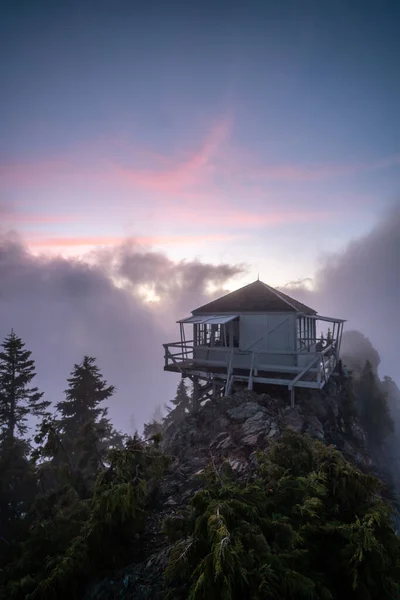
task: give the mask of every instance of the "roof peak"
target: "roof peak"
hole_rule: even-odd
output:
[[[250,283],[194,310],[193,314],[197,313],[226,312],[302,312],[306,314],[317,314],[315,310],[305,305],[284,293],[270,286],[258,279]]]

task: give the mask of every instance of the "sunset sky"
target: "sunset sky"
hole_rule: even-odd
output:
[[[285,286],[285,291],[324,314],[346,319],[346,330],[357,329],[368,337],[381,355],[380,374],[393,376],[400,385],[398,360],[400,277],[400,2],[396,0],[262,0],[210,0],[178,2],[171,0],[5,0],[0,9],[0,341],[14,328],[32,351],[38,369],[37,383],[51,401],[60,401],[70,369],[87,354],[96,358],[108,381],[118,387],[110,410],[117,426],[130,431],[150,418],[155,408],[174,397],[178,376],[163,372],[165,342],[178,340],[176,320],[223,292],[259,278],[273,286]]]
[[[30,2],[17,0],[2,4],[0,24],[0,128],[0,230],[17,230],[32,251],[78,255],[100,245],[114,246],[131,237],[145,249],[161,250],[174,260],[198,258],[212,263],[245,261],[249,266],[246,281],[259,275],[272,286],[312,275],[322,255],[339,250],[350,240],[367,232],[398,195],[400,179],[400,148],[399,5],[398,1],[234,1],[170,2],[145,0]]]

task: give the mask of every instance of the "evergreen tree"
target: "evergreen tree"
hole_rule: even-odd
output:
[[[37,482],[34,470],[29,460],[30,447],[28,442],[22,438],[28,431],[28,417],[44,415],[50,403],[41,399],[43,394],[30,385],[35,375],[35,365],[31,357],[31,352],[25,349],[25,344],[12,332],[5,339],[1,347],[0,356],[0,564],[5,565],[13,557],[17,542],[27,533],[29,525],[28,512],[37,492]]]
[[[152,420],[148,423],[145,423],[143,431],[143,435],[146,441],[147,440],[153,437],[161,434],[162,430],[163,420],[163,416],[161,406],[157,406],[153,414]]]
[[[374,373],[371,363],[367,360],[365,364],[360,377],[355,386],[358,408],[360,419],[367,433],[370,443],[374,446],[380,446],[388,435],[394,431],[394,425],[388,405],[386,393],[382,389],[381,385],[377,377]]]
[[[2,437],[6,436],[10,440],[14,440],[17,434],[23,436],[27,431],[27,419],[28,415],[39,417],[45,414],[50,402],[42,400],[43,394],[35,387],[29,387],[35,375],[35,364],[30,351],[25,349],[25,345],[19,337],[12,331],[4,340],[0,354],[0,426]]]
[[[190,409],[191,403],[191,399],[189,395],[188,390],[183,377],[179,383],[177,387],[177,391],[175,397],[171,402],[174,408],[169,408],[169,413],[166,418],[167,421],[181,421]]]
[[[3,569],[15,556],[18,542],[28,535],[30,520],[29,510],[38,492],[37,480],[34,469],[28,458],[29,446],[27,442],[16,438],[12,440],[5,438],[0,445],[0,586],[2,581]]]
[[[165,520],[164,530],[173,545],[165,575],[168,588],[167,598],[177,600],[241,600],[245,598],[272,600],[341,600],[392,600],[400,598],[400,541],[392,526],[392,509],[380,498],[381,484],[377,479],[356,469],[336,450],[301,434],[287,431],[279,441],[272,442],[268,452],[257,452],[253,475],[245,480],[239,477],[227,462],[218,467],[213,461],[202,473],[204,487],[194,494],[187,508]]]
[[[110,453],[108,467],[98,475],[89,498],[81,499],[72,486],[38,497],[32,510],[33,522],[28,536],[21,546],[18,558],[4,569],[3,587],[0,591],[0,600],[69,600],[83,598],[85,589],[90,582],[98,578],[107,570],[120,568],[123,564],[142,561],[145,548],[146,518],[151,511],[154,494],[171,461],[168,457],[161,453],[156,443],[145,444],[135,436],[129,440],[122,449],[113,449]]]
[[[100,370],[97,366],[93,357],[85,356],[81,364],[76,364],[68,380],[69,386],[65,391],[66,399],[56,404],[60,416],[55,423],[63,449],[58,455],[58,460],[65,461],[67,455],[72,469],[79,469],[85,477],[93,478],[103,466],[108,450],[113,447],[120,447],[124,439],[113,428],[107,416],[108,409],[99,405],[113,395],[115,388],[104,380]]]

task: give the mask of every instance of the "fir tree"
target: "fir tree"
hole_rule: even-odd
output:
[[[390,433],[394,432],[394,424],[390,414],[386,394],[382,389],[381,385],[377,377],[374,373],[371,363],[367,360],[365,364],[360,377],[356,384],[355,388],[360,419],[367,433],[370,443],[374,446],[380,446]]]
[[[148,423],[145,423],[143,431],[143,435],[146,440],[156,436],[160,435],[162,431],[163,421],[163,416],[161,406],[157,406],[153,414],[152,420]]]
[[[7,438],[2,441],[0,448],[0,588],[3,574],[3,568],[16,556],[17,543],[28,535],[30,522],[29,510],[38,492],[37,480],[34,469],[29,460],[29,446],[27,442],[16,438],[12,440]]]
[[[400,542],[392,527],[392,511],[380,497],[381,486],[378,480],[357,470],[336,449],[289,430],[279,441],[271,443],[268,453],[257,452],[253,476],[245,481],[235,474],[227,462],[218,469],[213,461],[203,473],[204,488],[194,494],[187,509],[166,519],[164,530],[173,545],[166,574],[168,589],[167,599],[179,600],[239,600],[243,598],[291,600],[329,600],[345,598],[355,600],[393,600],[400,597]]]
[[[64,451],[58,456],[67,455],[73,469],[78,469],[91,478],[96,474],[102,466],[108,450],[112,447],[119,447],[122,443],[122,437],[113,428],[107,416],[108,409],[99,405],[113,395],[115,388],[104,380],[100,370],[97,366],[93,357],[85,356],[81,364],[76,364],[68,380],[69,386],[65,391],[66,399],[56,404],[60,417],[55,422]]]
[[[35,387],[29,387],[35,375],[35,364],[30,351],[25,349],[25,345],[19,337],[12,331],[4,340],[0,354],[0,426],[2,434],[13,441],[18,433],[21,437],[27,432],[27,419],[28,415],[39,417],[45,414],[50,402],[42,400],[43,394]]]
[[[169,408],[169,413],[166,418],[167,421],[181,421],[188,412],[189,412],[191,404],[191,399],[189,395],[188,390],[183,377],[178,384],[177,391],[175,397],[171,402],[174,408]]]
[[[154,494],[171,461],[168,457],[161,453],[156,444],[147,444],[136,437],[129,440],[123,449],[113,449],[110,453],[108,468],[103,470],[97,478],[89,498],[83,500],[70,485],[51,494],[39,496],[32,510],[34,518],[29,535],[21,546],[18,558],[5,569],[3,596],[0,588],[0,598],[10,600],[67,600],[83,598],[85,589],[90,582],[100,577],[106,570],[142,560],[144,549],[142,537],[145,532],[146,516],[150,510]]]

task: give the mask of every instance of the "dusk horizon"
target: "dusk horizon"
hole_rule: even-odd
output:
[[[163,371],[162,344],[178,335],[176,320],[188,316],[200,303],[259,279],[315,306],[319,313],[347,320],[346,329],[360,329],[380,351],[382,372],[399,381],[396,342],[398,335],[400,189],[400,79],[397,63],[400,46],[396,25],[400,17],[397,2],[316,3],[230,2],[115,2],[21,3],[3,2],[0,30],[1,63],[0,212],[1,336],[15,328],[35,352],[49,396],[59,396],[69,368],[85,353],[98,357],[105,376],[121,390],[115,414],[122,425],[131,414],[141,423],[173,394],[177,379]],[[133,368],[129,374],[115,358],[122,351]],[[46,383],[46,371],[51,367],[55,375]],[[133,380],[136,399],[128,402]],[[46,356],[45,344],[52,348],[53,357]]]

